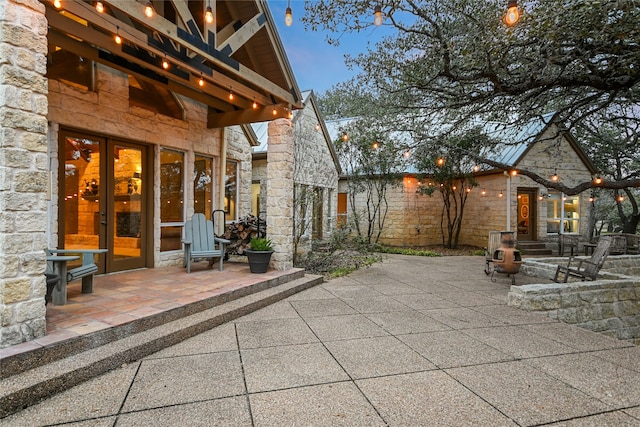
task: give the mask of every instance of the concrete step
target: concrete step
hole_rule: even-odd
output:
[[[32,405],[48,397],[128,363],[135,361],[213,328],[281,300],[296,293],[322,283],[322,276],[306,275],[301,273],[264,282],[186,306],[181,310],[168,312],[98,332],[66,342],[54,347],[26,353],[3,359],[2,366],[3,377],[0,381],[0,418]]]

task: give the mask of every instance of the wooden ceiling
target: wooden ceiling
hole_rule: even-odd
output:
[[[102,1],[104,12],[98,12],[93,1],[60,0],[61,7],[57,8],[47,0],[46,16],[49,22],[49,43],[155,84],[166,85],[167,89],[184,95],[209,106],[208,127],[213,128],[270,120],[288,116],[291,109],[301,108],[301,96],[265,0],[224,1],[182,0],[152,1],[154,15],[150,18],[144,14],[146,1],[118,0]],[[204,17],[207,6],[212,6],[215,18],[214,24],[206,24]],[[171,65],[168,69],[163,69],[162,62],[165,58]],[[115,42],[116,33],[123,39],[120,45]]]

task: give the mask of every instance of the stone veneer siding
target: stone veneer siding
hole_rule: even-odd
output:
[[[0,0],[0,145],[2,149],[0,153],[0,349],[43,336],[45,332],[45,285],[44,272],[46,264],[43,249],[46,245],[47,207],[49,180],[47,153],[47,81],[46,76],[47,34],[47,24],[44,5],[34,0]]]
[[[477,176],[478,185],[469,195],[466,203],[459,243],[481,247],[486,246],[489,232],[495,230],[517,230],[517,196],[518,188],[538,189],[539,193],[548,192],[545,188],[524,176],[518,175],[511,177],[500,171],[493,174]],[[417,177],[407,175],[388,190],[387,197],[389,208],[380,241],[382,244],[399,247],[418,247],[442,243],[441,221],[442,203],[440,192],[436,192],[431,196],[417,194],[418,182]],[[571,186],[591,178],[590,172],[577,155],[566,138],[558,133],[556,125],[551,125],[539,136],[538,140],[526,153],[517,166],[537,173],[542,176],[550,177],[556,170],[565,184]],[[541,241],[557,239],[557,235],[548,235],[546,230],[547,210],[547,201],[537,199],[537,239]],[[584,235],[587,230],[590,205],[587,197],[580,197],[580,233]],[[359,211],[364,212],[366,201],[364,194],[358,194],[356,203]],[[348,205],[348,221],[354,221],[352,206]],[[340,192],[346,192],[347,183],[343,178],[340,183]],[[510,222],[507,226],[507,202],[510,213]],[[486,195],[482,195],[482,190],[486,191]],[[502,192],[504,197],[497,197]],[[508,187],[510,192],[507,198]]]
[[[519,286],[512,286],[508,295],[508,304],[525,310],[546,312],[550,317],[591,330],[604,333],[611,336],[640,343],[640,256],[635,255],[609,256],[604,266],[599,279],[595,281],[571,281],[567,283],[535,284]],[[521,268],[521,273],[533,276],[552,279],[558,264],[566,265],[567,258],[525,259]]]
[[[290,121],[286,119],[278,119],[269,123],[268,128],[268,139],[269,137],[267,172],[269,184],[267,188],[267,224],[268,236],[273,243],[274,251],[271,261],[271,266],[278,270],[286,270],[293,267],[293,238],[292,234],[293,226],[293,191],[294,163],[293,158],[294,148],[293,129]]]

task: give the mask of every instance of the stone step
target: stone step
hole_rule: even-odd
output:
[[[27,353],[4,359],[2,363],[3,378],[0,382],[0,418],[15,412],[74,386],[125,364],[135,361],[227,322],[250,313],[301,291],[322,283],[322,276],[307,275],[294,274],[288,281],[282,277],[274,279],[276,283],[261,283],[186,306],[184,310],[158,318],[139,319],[140,324],[126,324],[63,343],[53,348]],[[45,361],[38,361],[39,356]]]
[[[519,241],[517,244],[518,249],[526,256],[535,256],[552,255],[552,250],[547,248],[545,242],[529,241]]]

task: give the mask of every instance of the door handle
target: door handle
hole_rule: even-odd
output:
[[[107,225],[107,223],[108,222],[104,221],[99,222],[102,224],[100,225]]]

